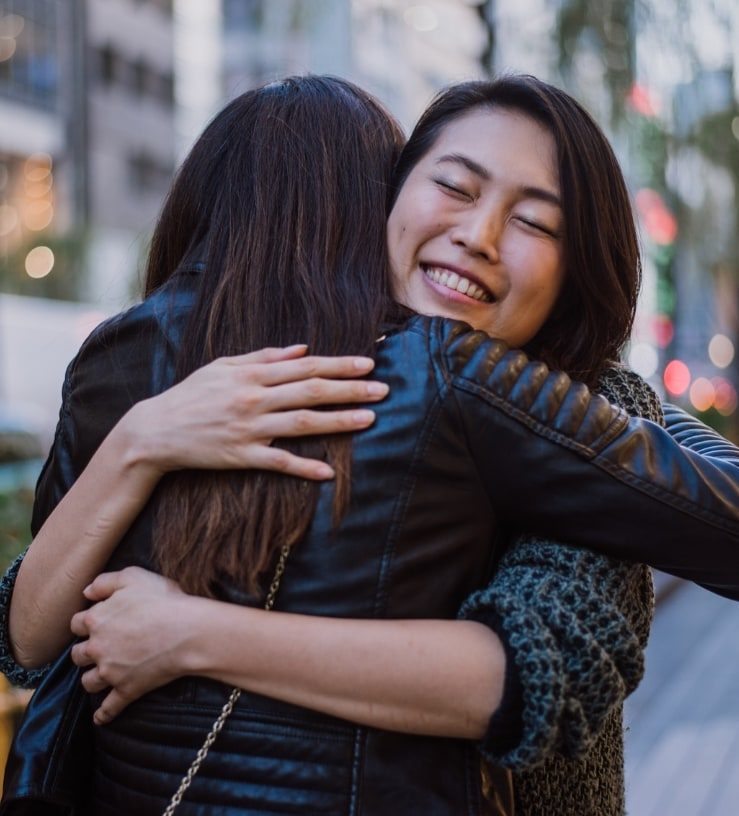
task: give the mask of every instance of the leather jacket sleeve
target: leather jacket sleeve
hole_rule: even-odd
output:
[[[484,755],[496,765],[519,771],[539,764],[538,773],[546,775],[558,757],[579,758],[608,736],[605,724],[643,677],[644,653],[653,611],[653,587],[650,569],[643,564],[630,564],[587,550],[523,535],[516,538],[505,552],[488,586],[469,597],[460,610],[459,617],[483,622],[497,633],[506,647],[506,679],[503,699],[480,746]],[[605,371],[598,384],[598,392],[633,415],[664,424],[662,405],[654,392],[635,372],[615,367]]]
[[[739,457],[732,450],[710,455],[683,448],[660,426],[628,415],[562,373],[556,372],[480,332],[470,332],[466,326],[433,318],[429,340],[440,356],[441,399],[448,403],[462,427],[483,484],[502,519],[510,527],[596,549],[614,558],[646,563],[699,584],[733,599],[739,599]]]
[[[152,340],[159,330],[149,310],[142,304],[103,323],[92,332],[67,370],[62,391],[62,404],[54,441],[37,483],[32,522],[32,534],[36,534],[50,514],[72,485],[106,436],[123,415],[137,402],[153,395],[152,366],[155,344]]]
[[[156,343],[151,342],[152,338],[160,335],[160,329],[150,310],[140,305],[102,324],[93,331],[67,369],[62,390],[62,405],[53,443],[37,483],[31,528],[34,536],[73,484],[97,448],[116,423],[133,404],[153,394],[152,361]],[[49,667],[31,670],[23,668],[15,661],[10,644],[8,628],[8,616],[13,588],[24,552],[10,566],[0,581],[0,670],[13,684],[23,687],[36,687]]]

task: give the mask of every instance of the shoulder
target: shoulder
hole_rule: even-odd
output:
[[[664,419],[661,399],[652,387],[637,373],[622,365],[611,365],[600,374],[596,390],[610,401],[627,411],[630,415],[648,419],[664,425]]]
[[[80,351],[68,370],[69,384],[72,388],[81,375],[87,379],[88,371],[102,366],[110,373],[115,370],[128,370],[147,362],[163,352],[170,357],[178,345],[180,336],[195,300],[197,285],[197,277],[186,274],[177,274],[159,289],[140,302],[104,321],[94,329],[81,346]]]
[[[494,339],[484,332],[473,329],[468,323],[450,318],[439,316],[413,315],[403,326],[391,333],[399,342],[407,346],[414,346],[428,354],[436,365],[452,376],[463,373],[472,363],[483,360],[497,362],[509,351],[508,346],[502,341]]]

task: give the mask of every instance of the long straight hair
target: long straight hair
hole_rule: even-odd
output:
[[[350,83],[333,77],[292,77],[241,95],[218,114],[195,144],[178,173],[161,214],[152,244],[146,279],[147,295],[167,281],[188,256],[204,262],[196,301],[180,343],[176,367],[178,380],[218,357],[240,354],[268,346],[307,342],[311,353],[324,355],[373,354],[379,326],[390,309],[385,223],[392,171],[404,141],[401,129],[373,97]],[[265,471],[183,471],[168,475],[161,487],[154,533],[154,550],[159,569],[190,593],[213,596],[224,579],[255,594],[282,545],[296,543],[304,534],[315,510],[317,485]],[[279,444],[299,454],[329,460],[335,469],[334,518],[339,519],[349,498],[351,438],[339,435],[294,441],[281,440]]]
[[[530,354],[592,386],[605,366],[616,362],[632,328],[641,278],[641,266],[637,234],[628,192],[620,166],[605,135],[584,108],[567,93],[530,75],[506,75],[496,79],[458,83],[439,93],[419,119],[400,158],[394,182],[395,196],[414,166],[428,152],[448,124],[480,108],[508,110],[527,115],[547,129],[554,139],[563,210],[563,253],[565,284],[553,312],[527,348]]]

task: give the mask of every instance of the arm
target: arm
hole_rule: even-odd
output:
[[[585,696],[595,685],[589,680],[581,687],[574,683],[565,690],[561,678],[564,669],[560,664],[559,692],[551,695],[549,702],[563,717],[555,726],[562,732],[546,735],[547,745],[560,744],[571,753],[581,752],[596,732],[605,713],[633,688],[642,670],[640,648],[646,635],[645,610],[649,611],[648,582],[641,567],[627,567],[611,562],[605,557],[560,546],[533,542],[524,549],[522,560],[507,560],[499,581],[489,588],[488,600],[496,600],[496,594],[505,598],[510,589],[518,587],[521,592],[509,615],[518,616],[519,622],[531,623],[534,616],[527,616],[528,602],[537,597],[542,580],[546,585],[551,569],[552,576],[548,585],[556,585],[562,592],[549,600],[539,620],[540,626],[536,635],[545,651],[551,647],[567,665],[571,677],[577,677],[582,667],[582,648],[598,650],[603,661],[596,669],[606,677],[604,688],[610,689],[607,697],[599,701]],[[272,695],[315,706],[326,712],[367,722],[367,703],[381,712],[386,689],[379,684],[373,693],[362,685],[362,679],[371,674],[375,665],[375,641],[357,640],[366,629],[363,624],[341,621],[329,621],[332,633],[327,644],[320,628],[325,623],[316,617],[301,620],[301,655],[315,643],[322,644],[316,650],[316,660],[320,668],[319,676],[310,678],[309,684],[325,682],[327,686],[318,689],[316,701],[302,697],[303,668],[292,661],[294,639],[289,628],[282,633],[279,613],[272,613],[267,622],[270,642],[277,653],[284,653],[280,663],[285,676],[271,675],[263,679]],[[92,643],[93,657],[103,663],[106,682],[90,688],[100,688],[109,682],[123,690],[109,701],[108,716],[112,716],[125,704],[150,688],[160,685],[178,673],[171,665],[157,665],[157,651],[170,637],[155,616],[147,615],[146,624],[128,626],[132,636],[129,644],[134,650],[126,665],[115,660],[122,657],[126,636],[126,615],[117,620],[119,641],[98,621],[96,635]],[[501,644],[494,637],[489,644],[497,650],[495,686],[479,687],[481,694],[477,699],[466,685],[463,691],[464,703],[479,713],[491,711],[491,693],[499,700],[503,670]],[[333,684],[340,681],[324,667],[340,660],[343,644],[336,655],[330,650],[331,642],[344,643],[338,635],[343,625],[351,627],[349,637],[358,649],[343,676],[344,687],[336,688]],[[593,621],[582,622],[566,603],[555,604],[567,597],[591,599],[594,611],[604,612],[592,620],[606,620],[603,631],[588,628]],[[415,693],[415,680],[411,680],[411,703],[403,710],[415,712],[416,724],[409,722],[405,726],[409,731],[422,730],[430,720],[428,711],[422,713],[422,707],[413,708],[422,700]],[[459,690],[451,686],[439,691],[439,700],[425,699],[430,711],[442,710],[447,699],[456,699]],[[443,667],[451,664],[440,643],[434,643],[432,631],[429,627],[429,647]],[[137,636],[143,628],[152,629],[152,654],[142,654],[140,649],[146,650]],[[565,699],[573,700],[581,693],[586,704],[580,713],[561,709]],[[217,664],[213,661],[211,668],[215,675],[227,682],[235,678],[227,662],[220,664],[223,673],[215,674]],[[365,710],[354,713],[345,707],[358,688],[363,690],[357,705]],[[555,642],[553,632],[551,611],[565,616]],[[479,614],[486,604],[479,598],[466,609],[469,614]],[[139,661],[148,663],[149,675],[145,678],[135,678]],[[501,630],[509,642],[513,639],[515,630],[500,621]],[[380,632],[383,627],[394,627],[394,622],[373,622],[372,631]],[[537,751],[544,745],[539,736],[533,736],[534,743],[526,748]],[[393,657],[392,665],[399,669],[404,658],[403,650]],[[247,688],[257,689],[247,675],[239,678]],[[80,650],[80,659],[89,666],[91,654]],[[205,635],[203,642],[205,649],[218,643]],[[418,662],[415,652],[410,652],[409,670]],[[80,635],[86,632],[84,619],[79,619]],[[252,653],[252,642],[243,640],[245,650]],[[340,698],[334,709],[330,698],[334,693]],[[559,553],[559,560],[547,552],[547,546]],[[736,449],[728,445],[727,456],[736,456]],[[524,685],[536,683],[540,678],[525,679]],[[280,683],[287,683],[289,688],[282,694]],[[410,632],[413,627],[408,621],[402,625]],[[108,595],[92,594],[91,599],[99,599]],[[518,654],[526,655],[526,649],[513,649]],[[368,720],[373,724],[386,724],[385,719],[378,722]],[[619,592],[627,588],[631,594],[624,595]],[[568,642],[576,646],[567,651]],[[538,554],[531,557],[532,546]],[[519,637],[518,646],[526,639]],[[634,591],[639,598],[635,604]],[[245,615],[257,614],[247,610]]]
[[[364,410],[331,411],[291,410],[298,406],[378,400],[388,391],[382,384],[363,381],[328,381],[323,377],[349,377],[368,372],[373,362],[365,358],[294,358],[305,353],[303,348],[288,350],[268,350],[212,363],[162,395],[140,402],[128,411],[103,442],[81,474],[35,536],[18,573],[9,614],[9,633],[13,651],[21,665],[38,666],[54,657],[69,640],[68,620],[84,605],[82,590],[104,567],[115,546],[149,498],[164,472],[183,467],[263,468],[315,479],[332,478],[332,471],[325,463],[301,458],[270,444],[277,437],[356,430],[372,422],[374,413]],[[63,415],[63,432],[58,433],[52,457],[73,462],[77,456],[68,440],[85,434],[84,422],[75,422],[74,391],[71,387]],[[104,389],[99,386],[96,403],[106,405]],[[108,383],[107,390],[120,389],[118,383]],[[55,468],[46,468],[46,482]]]
[[[523,537],[505,554],[491,583],[468,599],[459,614],[463,619],[484,622],[502,636],[519,682],[518,729],[503,740],[498,732],[498,713],[492,717],[480,746],[485,756],[496,765],[516,770],[531,767],[555,752],[568,758],[581,757],[594,745],[610,713],[635,689],[644,672],[644,654],[653,605],[651,576],[646,566],[627,564],[590,551],[530,537]]]
[[[645,563],[701,584],[718,593],[739,600],[739,455],[706,455],[681,447],[664,429],[648,421],[631,417],[563,374],[556,373],[480,333],[437,321],[434,339],[442,348],[441,399],[460,425],[486,491],[504,521],[514,528],[596,549],[614,558]]]
[[[399,621],[333,619],[266,611],[185,595],[170,581],[135,567],[100,576],[86,592],[87,597],[101,602],[73,617],[73,633],[89,638],[73,647],[73,659],[80,665],[97,664],[84,675],[83,683],[89,692],[115,686],[96,714],[98,724],[108,721],[143,693],[183,675],[200,675],[332,715],[376,727],[413,733],[478,738],[483,734],[492,711],[499,705],[506,659],[498,639],[488,628],[476,622],[407,620]]]

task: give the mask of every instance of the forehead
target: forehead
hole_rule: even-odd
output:
[[[486,168],[493,175],[504,170],[558,187],[558,174],[554,139],[549,131],[541,124],[524,113],[496,108],[480,108],[467,113],[444,126],[435,142],[423,160],[436,164],[442,156],[461,153]]]

